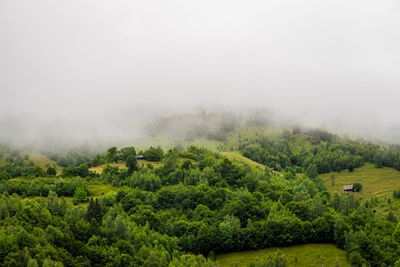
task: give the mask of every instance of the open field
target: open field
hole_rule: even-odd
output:
[[[393,191],[400,186],[400,172],[392,168],[385,167],[383,168],[376,168],[372,163],[366,163],[363,167],[357,168],[352,172],[346,170],[339,173],[335,172],[334,186],[332,188],[330,174],[322,174],[320,176],[329,192],[333,193],[336,192],[343,193],[343,186],[353,184],[357,182],[362,184],[363,188],[361,192],[352,194],[363,199],[368,199],[372,197],[376,197],[381,200],[385,198],[392,197]]]
[[[309,267],[310,266],[324,266],[326,267],[335,266],[337,261],[341,267],[350,266],[348,262],[344,251],[337,248],[332,244],[305,244],[307,245],[302,245],[280,248],[282,254],[286,256],[287,262],[287,266]],[[255,251],[247,251],[230,253],[218,255],[217,258],[222,267],[230,267],[235,263],[239,266],[246,266],[247,262],[265,260],[271,253],[275,252],[279,248],[269,248]]]
[[[90,168],[89,170],[97,173],[100,174],[102,173],[103,169],[106,165],[107,164],[103,164],[95,167]],[[127,168],[124,162],[120,162],[122,163],[110,163],[109,165],[113,167],[118,167],[120,169],[127,169]]]
[[[101,196],[111,192],[114,191],[115,188],[110,184],[90,184],[87,186],[89,193],[89,197],[101,197]]]
[[[48,165],[56,164],[56,162],[50,159],[46,156],[40,153],[34,152],[33,153],[29,153],[29,160],[31,160],[33,161],[35,165],[39,165],[40,166],[45,167]]]
[[[101,198],[102,196],[112,192],[116,190],[117,189],[110,184],[89,184],[87,186],[89,194],[88,196],[88,200],[91,198]],[[74,198],[70,196],[64,196],[63,198],[72,205],[74,201]],[[37,197],[39,196],[34,196],[30,197],[27,197],[27,199],[37,199],[41,198],[43,199],[47,199],[47,196]],[[76,205],[83,207],[87,207],[89,203],[89,201],[87,201]],[[16,178],[14,179],[18,179],[20,178]]]
[[[263,165],[252,160],[241,155],[240,153],[236,152],[221,152],[221,154],[229,159],[234,161],[238,161],[257,168],[263,169],[265,168],[264,165]]]
[[[62,167],[57,165],[56,162],[47,157],[47,156],[40,153],[34,152],[30,153],[29,154],[29,160],[31,160],[33,161],[35,165],[42,166],[40,167],[46,168],[49,166],[51,166],[56,165],[57,175],[61,174],[62,170]]]
[[[161,162],[152,162],[145,160],[138,160],[137,164],[139,166],[143,165],[145,168],[149,162],[150,163],[156,168],[160,167],[164,164]],[[107,164],[103,164],[98,166],[90,168],[89,170],[97,173],[100,174],[102,173],[103,169],[106,165]],[[117,163],[110,163],[109,165],[113,167],[117,167],[120,169],[127,169],[125,162],[121,162]]]
[[[29,156],[28,160],[32,160],[35,165],[43,167],[45,169],[47,169],[47,167],[55,165],[57,170],[57,174],[61,174],[62,170],[62,167],[57,165],[55,161],[52,160],[45,155],[38,152],[31,152],[25,151],[20,153],[20,154],[23,158],[26,154],[27,155]],[[3,166],[6,162],[6,158],[10,155],[6,154],[1,158],[0,159],[0,166]]]

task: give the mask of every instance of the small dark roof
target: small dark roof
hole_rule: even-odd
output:
[[[353,185],[345,185],[344,188],[344,190],[353,190]]]

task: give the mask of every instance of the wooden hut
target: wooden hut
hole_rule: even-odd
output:
[[[354,190],[354,189],[353,185],[345,185],[344,188],[344,192],[347,192],[345,193],[349,192],[353,192]]]

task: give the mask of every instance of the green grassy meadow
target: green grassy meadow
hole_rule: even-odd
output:
[[[110,184],[90,184],[86,187],[88,187],[89,195],[89,197],[93,197],[97,198],[102,196],[115,190],[117,188],[115,188]]]
[[[156,168],[160,167],[164,164],[161,162],[150,162],[146,160],[138,160],[137,164],[139,166],[143,165],[145,168],[149,162],[151,164]],[[90,168],[89,169],[89,170],[94,172],[100,174],[102,173],[103,169],[106,165],[107,164],[103,164],[98,166]],[[109,165],[113,167],[117,167],[120,169],[127,169],[125,162],[121,162],[117,163],[110,163]]]
[[[242,163],[246,164],[250,166],[258,168],[263,170],[265,167],[265,166],[252,160],[241,155],[240,153],[236,152],[221,152],[221,154],[229,159],[234,161],[238,161]]]
[[[94,172],[100,174],[102,173],[103,169],[106,165],[107,164],[104,164],[94,167],[89,168],[89,170]],[[119,162],[121,163],[110,163],[109,165],[113,167],[118,167],[120,169],[127,169],[127,168],[124,162]]]
[[[62,171],[62,167],[57,165],[57,163],[49,158],[47,156],[37,152],[33,152],[28,154],[29,155],[29,159],[33,161],[35,165],[41,166],[42,167],[46,169],[47,167],[55,165],[56,167],[57,172],[58,176]]]
[[[400,186],[400,171],[388,167],[376,168],[372,163],[366,163],[363,167],[357,168],[352,172],[346,170],[334,173],[335,178],[333,187],[331,183],[331,178],[329,173],[320,175],[320,177],[324,182],[324,184],[329,192],[334,193],[334,192],[343,193],[343,186],[353,184],[357,182],[362,184],[363,188],[361,192],[353,193],[354,195],[363,199],[368,199],[372,197],[376,197],[381,200],[385,198],[392,197],[393,191]]]
[[[336,248],[336,246],[332,244],[307,244],[303,245],[300,245],[288,247],[280,248],[282,254],[286,256],[287,260],[287,266],[297,266],[302,267],[323,266],[327,267],[334,266],[338,262],[340,267],[351,266],[348,262],[344,251],[340,249]],[[252,261],[258,261],[265,260],[271,253],[275,252],[279,248],[269,248],[266,249],[251,251],[236,252],[218,255],[216,260],[220,263],[221,267],[230,267],[236,264],[239,266],[246,266],[246,264]]]

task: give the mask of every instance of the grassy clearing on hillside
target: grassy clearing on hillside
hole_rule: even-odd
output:
[[[35,163],[34,164],[42,167],[46,169],[47,169],[48,166],[51,166],[56,165],[57,175],[61,174],[62,170],[62,167],[56,164],[56,162],[47,157],[47,156],[40,153],[34,152],[30,153],[28,153],[29,156],[29,160],[31,160]]]
[[[241,155],[240,153],[236,152],[221,152],[221,154],[229,159],[234,161],[238,161],[242,163],[244,163],[253,167],[263,169],[265,168],[264,165],[263,165],[252,160]]]
[[[152,162],[145,160],[138,160],[137,164],[139,166],[143,165],[145,168],[149,162],[150,163],[154,166],[152,167],[158,168],[162,166],[164,164],[161,162]],[[90,168],[89,170],[97,173],[100,174],[102,173],[103,169],[106,165],[107,164],[103,164],[98,166]],[[113,167],[117,167],[120,169],[127,169],[125,162],[122,162],[118,163],[110,163],[109,165]]]
[[[393,190],[400,186],[400,172],[392,168],[385,167],[383,168],[376,168],[373,164],[369,163],[362,166],[364,167],[357,168],[352,172],[345,170],[339,173],[335,172],[335,183],[332,188],[330,174],[322,174],[320,176],[329,192],[333,193],[336,192],[343,193],[343,186],[353,184],[357,182],[362,184],[363,188],[361,192],[352,194],[363,199],[369,199],[372,197],[376,197],[381,200],[385,198],[392,197]]]
[[[55,161],[52,160],[45,155],[37,152],[28,152],[24,151],[26,152],[21,152],[20,154],[23,158],[26,154],[27,155],[29,156],[28,160],[32,160],[35,165],[43,167],[45,169],[46,169],[50,166],[56,165],[57,173],[57,174],[61,174],[62,170],[62,167],[57,165]],[[0,159],[0,166],[2,166],[6,164],[6,158],[10,155],[6,154]]]
[[[90,168],[89,170],[97,173],[100,174],[102,173],[103,169],[106,165],[107,164],[103,164],[95,167]],[[127,169],[127,168],[124,162],[120,162],[122,163],[110,163],[109,165],[113,167],[118,167],[120,169]]]
[[[154,168],[158,168],[164,165],[163,164],[162,162],[152,162],[145,160],[138,160],[138,166],[144,165],[142,166],[146,167],[148,163],[152,164]]]
[[[112,192],[115,192],[116,190],[117,189],[110,184],[88,184],[87,187],[89,194],[88,196],[88,200],[91,198],[101,198],[102,196]],[[69,196],[63,196],[65,197],[60,196],[59,198],[63,198],[68,202],[73,205],[74,199],[73,197]],[[37,196],[33,196],[31,197],[25,197],[28,199],[38,199],[42,198],[43,199],[47,199],[47,196],[43,196],[41,197]],[[79,202],[78,206],[86,207],[87,206],[89,202],[87,201],[86,202],[80,203]],[[15,178],[15,180],[17,179],[19,178]]]
[[[327,267],[336,265],[337,260],[340,267],[351,266],[348,262],[344,251],[337,248],[332,244],[305,244],[307,245],[302,245],[280,248],[281,252],[287,257],[287,266],[297,266],[301,267],[318,266],[323,266]],[[230,253],[218,255],[217,258],[222,267],[231,267],[234,263],[239,264],[236,266],[246,266],[247,262],[265,260],[271,253],[275,252],[278,248],[271,248],[255,251],[247,251]]]
[[[110,184],[91,184],[87,186],[89,193],[89,197],[100,197],[115,190],[115,188]]]
[[[35,152],[27,154],[29,155],[29,160],[32,160],[36,166],[37,165],[44,167],[52,165],[57,163],[56,162],[50,159],[46,156],[40,153]]]

